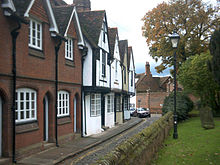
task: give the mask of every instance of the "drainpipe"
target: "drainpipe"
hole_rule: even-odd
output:
[[[87,56],[88,50],[87,46],[86,48],[85,46],[82,51],[81,65],[82,69],[81,68],[82,73],[81,74],[82,80],[81,95],[81,137],[83,137],[83,106],[84,106],[85,114],[84,112],[85,116],[85,135],[87,135],[86,126],[86,111],[85,96],[85,92],[83,92],[83,79],[84,81],[83,76],[84,57]],[[84,99],[84,104],[83,103],[82,99],[83,101]]]
[[[15,153],[16,143],[15,144],[16,138],[16,131],[15,126],[16,128],[15,121],[15,114],[16,106],[15,108],[16,97],[15,99],[16,95],[16,76],[17,78],[16,71],[16,40],[19,33],[20,32],[16,32],[21,28],[21,24],[20,21],[17,21],[18,25],[18,27],[11,31],[12,41],[12,60],[13,64],[12,68],[13,80],[13,85],[12,89],[13,93],[12,98],[12,159],[13,163],[16,163]]]
[[[58,54],[60,47],[62,43],[62,41],[63,40],[59,39],[59,43],[55,46],[55,132],[56,146],[59,147],[58,142],[58,131],[57,116],[57,108],[58,104],[57,106],[58,91]]]

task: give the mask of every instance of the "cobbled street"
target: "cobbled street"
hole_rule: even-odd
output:
[[[103,156],[110,152],[116,148],[116,146],[120,144],[131,137],[150,125],[155,121],[159,119],[159,117],[153,117],[149,118],[143,118],[143,122],[121,134],[120,134],[101,144],[93,148],[74,157],[66,160],[59,164],[62,165],[88,165],[93,163]],[[92,136],[95,138],[96,138],[97,134],[96,136]]]

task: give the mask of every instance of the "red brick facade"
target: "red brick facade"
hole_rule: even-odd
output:
[[[162,112],[162,108],[163,102],[166,96],[168,96],[171,91],[173,90],[173,86],[171,82],[170,77],[153,77],[150,71],[150,66],[148,62],[146,62],[145,69],[145,73],[139,74],[135,77],[139,79],[138,80],[136,84],[136,107],[140,107],[149,108],[151,114],[161,114]]]
[[[29,25],[21,24],[21,29],[17,32],[19,32],[16,45],[16,58],[17,72],[16,89],[23,88],[29,88],[35,90],[37,93],[37,121],[35,122],[16,125],[16,152],[20,149],[35,144],[44,145],[44,106],[43,101],[46,95],[49,100],[49,138],[48,142],[55,142],[55,64],[55,47],[57,43],[56,39],[52,37],[49,29],[50,27],[47,14],[44,8],[41,0],[36,0],[33,5],[29,13],[30,16],[35,18],[42,22],[43,34],[42,51],[40,51],[33,49],[28,46]],[[76,104],[77,132],[80,132],[81,128],[81,89],[82,83],[81,76],[82,72],[81,61],[81,54],[77,45],[77,35],[73,19],[69,27],[68,34],[74,38],[74,63],[69,63],[65,58],[65,46],[63,41],[59,51],[58,68],[58,90],[64,90],[68,92],[70,97],[69,101],[70,113],[69,117],[58,118],[58,137],[74,133],[74,98],[76,98]],[[11,31],[17,27],[16,21],[3,15],[3,10],[0,6],[0,38],[1,36],[0,45],[0,96],[3,101],[3,111],[2,115],[3,125],[3,133],[2,137],[3,141],[2,148],[3,156],[11,156],[12,152],[12,91],[12,42]]]

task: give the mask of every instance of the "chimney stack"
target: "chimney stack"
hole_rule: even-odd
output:
[[[145,69],[145,76],[146,74],[149,78],[151,76],[152,77],[151,71],[150,70],[150,66],[149,62],[146,62]]]
[[[91,4],[90,0],[73,0],[73,2],[76,6],[76,8],[78,12],[91,11]]]

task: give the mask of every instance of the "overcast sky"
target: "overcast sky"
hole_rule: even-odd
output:
[[[148,54],[148,48],[144,37],[142,37],[142,33],[141,28],[143,24],[142,18],[144,17],[145,13],[157,6],[157,4],[161,3],[169,0],[151,0],[153,1],[147,0],[91,0],[91,6],[92,10],[106,10],[107,15],[108,27],[118,27],[119,35],[119,40],[128,39],[129,46],[132,46],[133,48],[134,57],[136,70],[137,73],[144,72],[145,65],[146,61],[149,61],[151,66],[151,71],[153,75],[161,76],[169,74],[169,71],[165,71],[162,75],[157,74],[154,69],[156,63]],[[203,0],[206,2],[215,3],[217,0]],[[74,1],[72,0],[64,0],[70,4]]]

